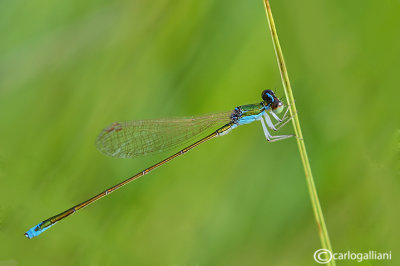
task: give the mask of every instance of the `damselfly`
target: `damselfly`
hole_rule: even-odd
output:
[[[112,124],[101,132],[96,141],[97,148],[103,153],[112,157],[127,158],[131,158],[164,151],[171,149],[196,138],[199,138],[201,134],[216,127],[215,131],[156,164],[146,169],[93,197],[73,207],[38,224],[26,232],[24,235],[30,239],[40,234],[59,221],[138,178],[185,153],[197,146],[213,138],[227,134],[233,129],[241,125],[251,123],[255,121],[260,121],[267,141],[275,141],[285,139],[294,135],[288,135],[272,136],[269,132],[267,127],[275,131],[290,121],[290,117],[287,118],[288,108],[281,119],[276,115],[283,111],[284,107],[283,103],[277,98],[272,90],[266,90],[262,92],[262,102],[255,104],[244,105],[236,107],[233,111],[194,117],[137,121],[117,122]],[[269,115],[279,122],[274,125]]]

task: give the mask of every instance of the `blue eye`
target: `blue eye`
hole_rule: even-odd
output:
[[[276,99],[274,92],[271,90],[266,90],[262,92],[262,99],[267,103],[271,103],[275,102],[275,97]]]

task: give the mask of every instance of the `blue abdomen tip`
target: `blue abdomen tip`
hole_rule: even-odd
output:
[[[42,222],[28,230],[24,235],[29,239],[31,239],[39,235],[46,230],[52,226],[54,224],[50,224],[49,226],[42,228],[41,229],[41,225],[45,222]]]

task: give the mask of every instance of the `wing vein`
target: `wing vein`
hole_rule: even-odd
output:
[[[225,112],[199,116],[176,118],[116,122],[102,130],[96,141],[96,145],[99,151],[109,156],[121,158],[132,158],[161,152],[169,150],[189,141],[210,129],[217,126],[222,126],[230,121],[231,112]]]

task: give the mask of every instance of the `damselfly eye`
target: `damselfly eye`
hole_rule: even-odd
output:
[[[264,90],[261,95],[263,100],[268,104],[269,104],[273,103],[276,97],[273,91],[271,90]]]

